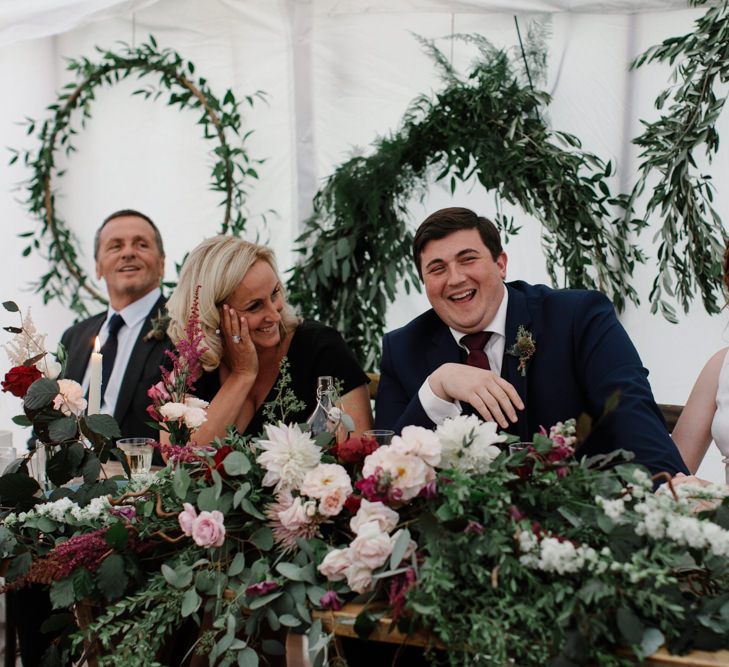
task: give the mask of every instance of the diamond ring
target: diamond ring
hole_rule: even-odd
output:
[[[232,341],[237,344],[241,342],[241,337],[238,335],[233,335],[232,337]]]

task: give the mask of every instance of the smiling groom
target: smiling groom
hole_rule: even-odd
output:
[[[383,338],[380,382],[376,403],[376,427],[397,430],[411,424],[432,428],[444,420],[470,410],[528,442],[538,430],[587,412],[595,421],[602,416],[607,401],[616,390],[620,392],[617,408],[602,418],[577,454],[593,455],[621,448],[634,452],[636,461],[653,471],[686,472],[686,467],[668,434],[647,379],[648,374],[608,299],[599,292],[584,290],[557,290],[520,281],[505,283],[507,260],[495,224],[465,208],[446,208],[431,214],[419,227],[413,241],[413,258],[432,308]]]

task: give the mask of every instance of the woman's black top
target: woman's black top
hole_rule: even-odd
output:
[[[289,387],[295,395],[297,399],[305,403],[305,408],[286,417],[286,423],[304,423],[314,410],[316,403],[317,377],[328,375],[341,382],[343,395],[370,381],[341,336],[335,329],[312,320],[303,320],[295,330],[287,355],[291,380]],[[196,382],[194,394],[203,400],[212,401],[220,387],[219,369],[204,373],[202,377]],[[266,422],[263,415],[264,405],[274,399],[276,387],[280,379],[280,372],[272,389],[259,409],[255,414],[245,431],[245,435],[260,435]]]

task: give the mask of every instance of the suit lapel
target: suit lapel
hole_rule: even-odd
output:
[[[516,424],[508,430],[518,436],[524,442],[531,441],[532,435],[529,430],[527,391],[528,369],[525,376],[518,370],[519,360],[516,356],[509,354],[508,350],[516,343],[518,327],[521,325],[530,330],[531,325],[531,317],[528,309],[525,294],[507,285],[508,295],[508,301],[505,334],[505,349],[502,367],[502,376],[514,386],[525,406],[524,410],[518,413],[519,418]]]
[[[462,363],[460,350],[447,326],[438,319],[438,325],[427,351],[428,374],[432,372],[445,363]]]
[[[114,417],[117,423],[121,423],[130,405],[136,391],[146,391],[147,387],[138,386],[144,372],[148,357],[159,341],[153,339],[145,341],[145,337],[152,328],[152,319],[157,317],[158,311],[165,307],[165,299],[160,297],[148,314],[132,350],[121,385],[114,412]]]

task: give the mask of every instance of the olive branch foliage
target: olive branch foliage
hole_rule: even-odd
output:
[[[525,54],[539,54],[539,49],[528,48],[519,53],[498,49],[480,35],[456,36],[475,44],[479,54],[466,76],[460,76],[433,42],[421,40],[440,71],[445,86],[432,97],[420,95],[411,102],[398,131],[375,140],[371,154],[354,157],[337,168],[314,198],[314,210],[296,244],[302,259],[293,270],[287,286],[293,300],[306,312],[345,332],[348,342],[368,368],[376,365],[388,302],[394,301],[400,278],[406,291],[420,286],[410,255],[412,239],[408,207],[413,197],[423,197],[428,180],[448,181],[452,193],[458,182],[474,178],[497,198],[496,224],[506,237],[519,231],[512,218],[502,212],[501,203],[517,204],[542,224],[542,244],[550,278],[555,285],[602,289],[620,309],[628,299],[637,303],[637,293],[625,278],[645,256],[627,237],[638,226],[627,208],[628,197],[611,194],[607,180],[612,174],[612,164],[582,149],[579,139],[569,133],[551,130],[543,118],[550,96],[532,88],[524,73]]]
[[[669,301],[675,299],[687,313],[695,293],[699,292],[707,313],[718,313],[723,301],[721,289],[722,258],[726,236],[720,217],[712,205],[715,188],[710,175],[703,172],[697,161],[700,150],[709,163],[718,150],[719,140],[716,123],[726,101],[726,84],[729,79],[729,2],[725,0],[708,9],[695,23],[694,31],[682,36],[669,38],[647,50],[633,62],[634,69],[650,63],[667,63],[671,65],[673,84],[656,98],[655,105],[663,114],[653,122],[642,121],[645,129],[633,142],[642,149],[639,176],[631,194],[633,201],[648,188],[652,190],[643,217],[644,226],[654,217],[661,222],[657,255],[659,269],[650,293],[652,313],[659,309],[668,320],[676,321],[676,311]],[[708,0],[690,0],[689,5],[697,7],[706,5]]]
[[[243,133],[240,104],[231,90],[227,89],[221,101],[213,92],[204,77],[195,78],[195,65],[172,50],[159,48],[153,35],[146,42],[134,48],[123,43],[117,52],[96,47],[100,57],[96,62],[84,57],[68,60],[67,68],[77,79],[65,85],[57,100],[47,108],[48,116],[42,122],[27,118],[27,134],[36,136],[40,143],[36,150],[11,150],[10,165],[20,160],[31,170],[31,176],[20,187],[27,192],[26,204],[28,211],[40,221],[37,229],[19,234],[29,240],[22,255],[40,251],[48,260],[49,268],[34,284],[36,291],[42,294],[45,303],[56,297],[80,315],[86,315],[88,298],[106,304],[106,299],[89,281],[89,277],[80,265],[76,237],[56,209],[56,191],[52,183],[65,173],[57,166],[57,152],[63,150],[67,156],[76,151],[73,139],[91,118],[92,104],[100,88],[111,86],[132,76],[156,80],[140,86],[133,94],[149,99],[165,97],[168,106],[200,112],[197,125],[202,126],[203,139],[214,142],[210,188],[222,196],[220,203],[224,210],[220,233],[241,234],[247,222],[244,204],[249,180],[258,178],[255,166],[262,161],[252,159],[243,145],[250,132]],[[252,95],[245,95],[245,101],[250,106],[264,95],[259,91]]]

